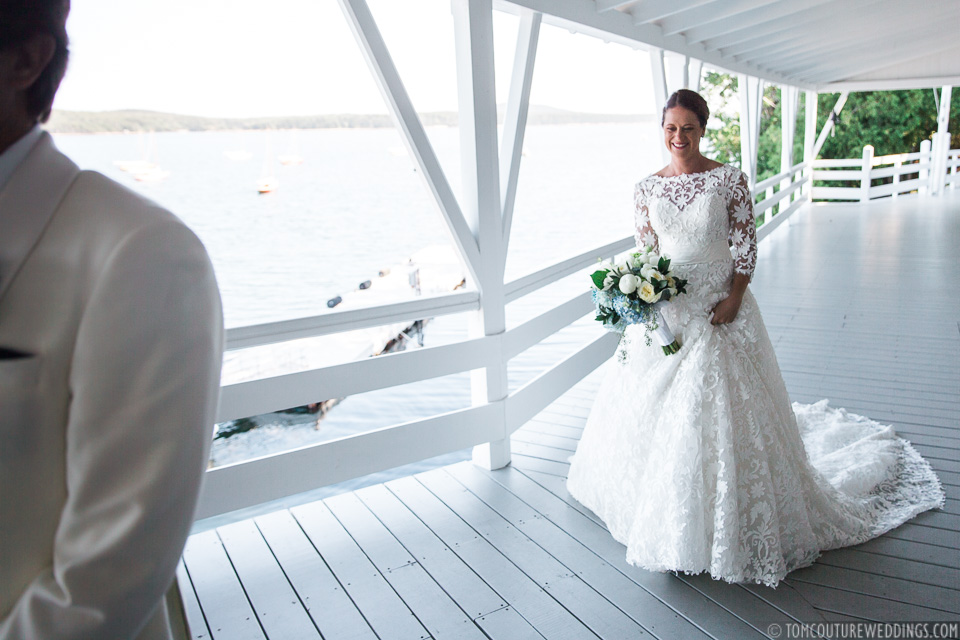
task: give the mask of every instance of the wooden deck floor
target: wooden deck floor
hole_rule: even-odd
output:
[[[862,620],[883,621],[960,621],[960,284],[960,191],[938,199],[907,198],[864,205],[819,205],[802,212],[763,242],[753,290],[758,298],[792,398],[801,402],[829,398],[831,403],[894,425],[935,466],[948,497],[945,509],[924,514],[877,540],[824,554],[814,566],[793,573],[778,589],[713,582],[709,577],[650,573],[625,564],[623,547],[612,540],[600,522],[565,493],[564,479],[599,381],[599,373],[592,374],[515,434],[513,465],[491,473],[463,463],[199,533],[189,539],[179,575],[192,637],[221,639],[460,638],[632,639],[637,638],[766,638],[771,623]]]

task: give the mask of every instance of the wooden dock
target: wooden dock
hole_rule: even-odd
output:
[[[652,573],[632,567],[596,517],[569,497],[564,488],[569,456],[574,452],[602,373],[593,373],[513,435],[513,465],[490,473],[465,462],[198,533],[189,539],[178,575],[192,637],[207,639],[515,638],[580,639],[687,638],[741,639],[777,637],[770,624],[834,621],[960,621],[960,349],[960,191],[937,198],[908,197],[862,205],[816,205],[800,212],[763,242],[753,290],[760,303],[792,399],[806,403],[829,397],[830,403],[893,425],[934,465],[948,495],[945,509],[925,513],[882,537],[859,546],[825,553],[814,566],[795,572],[778,588],[720,583],[707,577]]]

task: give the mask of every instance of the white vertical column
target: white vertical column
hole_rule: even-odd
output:
[[[871,144],[863,147],[861,171],[860,202],[869,202],[870,198],[871,179],[872,165],[873,167],[874,148]]]
[[[931,193],[938,194],[942,193],[946,182],[947,158],[950,147],[949,116],[951,101],[952,86],[947,85],[942,88],[938,116],[938,128],[933,147]]]
[[[805,91],[805,98],[804,152],[803,160],[809,165],[804,171],[809,180],[808,184],[806,188],[806,193],[811,195],[812,200],[814,162],[816,158],[814,147],[816,136],[817,113],[818,107],[818,93],[813,91]]]
[[[930,193],[931,171],[931,141],[925,138],[920,145],[920,157],[918,163],[918,177],[921,183],[918,189],[918,195],[925,195]]]
[[[689,65],[690,57],[673,52],[664,52],[666,89],[666,98],[677,90],[689,87]]]
[[[738,85],[740,101],[741,149],[741,169],[747,174],[751,188],[757,183],[757,159],[760,122],[760,111],[763,88],[763,81],[755,76],[740,75]]]
[[[796,87],[784,85],[781,88],[781,124],[782,130],[781,161],[781,173],[788,171],[793,167],[794,163],[793,151],[795,135],[798,100],[799,92]],[[790,186],[791,178],[782,181],[780,187],[781,191]],[[785,208],[789,205],[789,201],[781,201],[780,209]],[[798,193],[793,197],[799,197]]]
[[[688,88],[699,93],[701,85],[702,67],[703,64],[701,60],[690,58],[688,64],[688,75],[687,88]]]
[[[452,5],[455,31],[463,193],[461,206],[468,223],[478,241],[480,252],[480,265],[477,276],[482,308],[471,320],[470,333],[472,337],[502,335],[505,329],[505,302],[503,280],[503,242],[497,135],[497,123],[491,0],[453,0]],[[503,409],[508,391],[505,360],[501,348],[490,366],[470,373],[473,405],[496,403]],[[510,444],[506,429],[505,411],[496,414],[504,437],[499,440],[475,447],[473,458],[475,463],[489,469],[500,468],[510,463]]]
[[[655,115],[660,114],[666,102],[668,95],[664,51],[658,48],[651,48],[649,51],[653,88],[655,101]],[[653,124],[656,129],[656,140],[660,141],[661,158],[666,165],[670,160],[669,152],[663,144],[663,133],[661,123],[654,118]]]

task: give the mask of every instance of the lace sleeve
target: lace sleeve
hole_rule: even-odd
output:
[[[746,275],[752,278],[756,262],[756,227],[753,206],[753,201],[746,178],[745,174],[740,173],[737,183],[733,186],[731,199],[728,205],[729,221],[729,244],[733,249],[735,272]]]
[[[650,223],[649,211],[647,205],[647,196],[641,182],[636,184],[634,196],[635,208],[635,243],[638,248],[646,246],[652,247],[655,251],[659,252],[659,243],[658,238]]]

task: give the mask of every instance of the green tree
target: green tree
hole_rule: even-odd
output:
[[[872,144],[876,155],[917,152],[923,139],[930,139],[937,128],[937,103],[932,89],[851,93],[835,124],[835,130],[826,140],[819,154],[821,158],[860,158],[864,144]],[[741,166],[739,114],[736,109],[737,77],[729,74],[706,72],[700,87],[711,109],[713,121],[707,131],[708,153],[716,160]],[[781,92],[778,86],[767,86],[764,91],[758,147],[758,182],[779,173],[781,149]],[[795,162],[802,160],[806,101],[801,98],[798,111],[794,148]],[[820,94],[818,101],[818,132],[822,129],[839,94]],[[951,148],[960,148],[960,98],[951,102]]]

